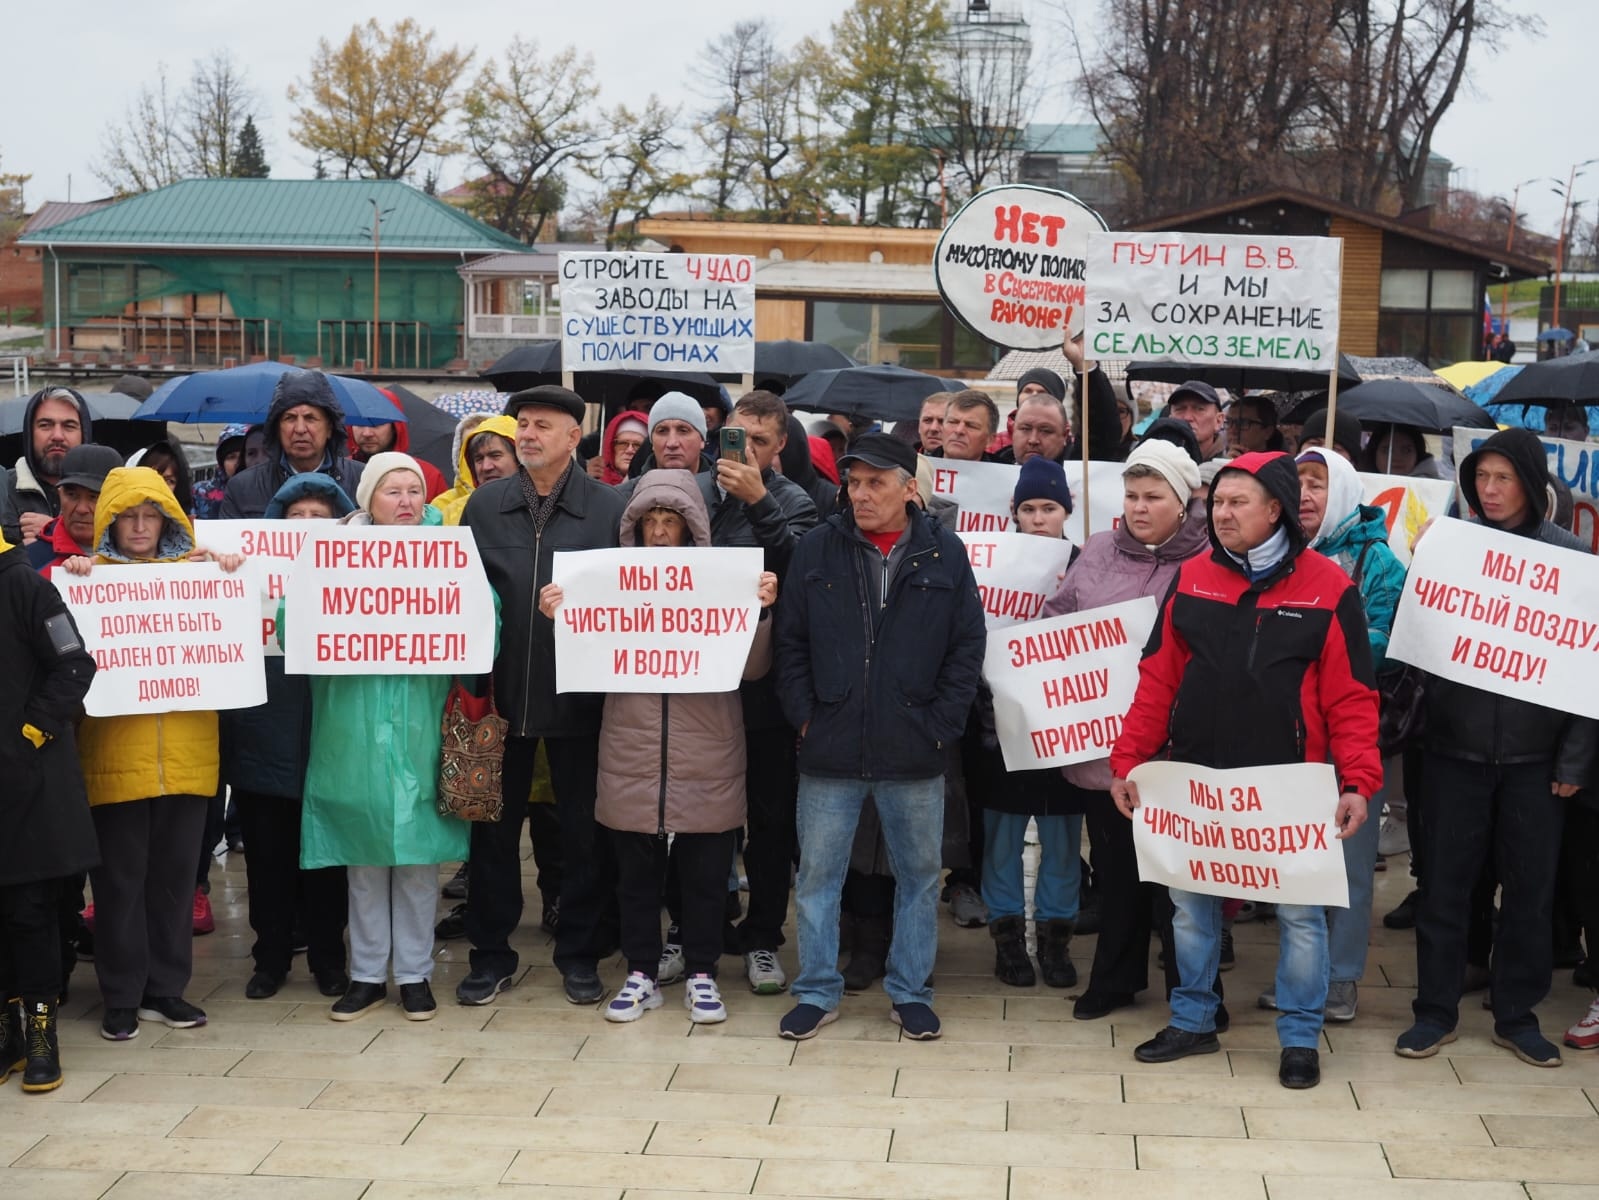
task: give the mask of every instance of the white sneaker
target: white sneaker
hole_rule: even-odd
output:
[[[747,976],[752,992],[762,995],[772,995],[782,993],[787,987],[786,977],[773,951],[763,949],[749,952],[744,955]]]
[[[1379,834],[1378,849],[1379,856],[1386,857],[1401,855],[1410,852],[1410,841],[1407,825],[1404,819],[1390,815],[1383,818]]]
[[[1595,999],[1584,1017],[1566,1031],[1564,1038],[1565,1045],[1572,1048],[1585,1050],[1599,1048],[1599,999]]]
[[[693,1023],[723,1023],[728,1015],[715,980],[707,974],[696,974],[689,977],[685,991],[684,1002]]]
[[[645,1011],[661,1007],[664,1001],[656,983],[640,972],[631,972],[623,986],[604,1010],[603,1014],[606,1020],[618,1023],[626,1023],[638,1020]]]
[[[663,949],[658,965],[657,986],[664,986],[681,981],[686,973],[686,963],[682,945],[674,942],[668,942],[663,945]]]

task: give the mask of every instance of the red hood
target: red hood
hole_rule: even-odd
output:
[[[628,410],[619,413],[608,422],[602,436],[601,453],[601,460],[604,470],[604,482],[612,486],[621,483],[626,477],[623,473],[616,470],[613,460],[613,450],[616,433],[621,423],[629,419],[637,420],[648,429],[649,421],[648,415],[634,411]],[[644,454],[644,447],[638,452]]]
[[[409,453],[410,443],[408,428],[403,409],[395,395],[387,389],[378,389],[396,409],[397,419],[394,423],[395,431],[395,442],[390,448],[393,452]],[[361,452],[351,429],[347,438],[349,455],[353,461],[363,462],[367,461],[368,456]]]

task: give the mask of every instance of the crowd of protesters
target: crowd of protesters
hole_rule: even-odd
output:
[[[848,413],[814,436],[764,387],[727,406],[668,391],[643,395],[584,439],[585,401],[559,386],[535,386],[459,423],[452,480],[408,454],[404,422],[347,430],[336,393],[317,371],[285,374],[262,425],[223,430],[212,477],[196,487],[180,445],[160,441],[130,461],[94,441],[87,405],[70,387],[44,388],[27,403],[23,452],[0,494],[6,834],[30,850],[0,865],[0,1081],[20,1069],[24,1091],[49,1091],[62,1081],[55,1017],[77,959],[93,957],[105,1039],[134,1039],[143,1022],[194,1028],[207,1014],[186,998],[205,873],[225,797],[237,807],[254,943],[247,998],[274,996],[300,950],[334,1020],[351,1021],[388,1002],[391,977],[407,1019],[432,1018],[435,937],[469,939],[471,959],[452,999],[485,1006],[519,979],[523,825],[530,827],[541,910],[566,998],[618,1023],[639,1020],[680,980],[690,1022],[725,1021],[718,964],[736,954],[755,994],[792,993],[776,1032],[804,1040],[838,1017],[842,994],[882,984],[903,1037],[939,1037],[933,990],[942,897],[956,926],[987,927],[1004,984],[1076,987],[1075,937],[1098,935],[1072,1015],[1089,1021],[1137,1003],[1157,939],[1170,1022],[1132,1053],[1146,1063],[1218,1051],[1239,901],[1141,882],[1134,850],[1135,768],[1158,757],[1223,769],[1309,761],[1333,764],[1349,907],[1279,906],[1275,982],[1257,1001],[1278,1015],[1283,1086],[1315,1086],[1322,1022],[1355,1019],[1388,810],[1410,847],[1416,888],[1386,923],[1417,930],[1418,997],[1395,1053],[1426,1058],[1454,1039],[1462,991],[1487,986],[1496,1043],[1537,1067],[1561,1063],[1532,1010],[1549,992],[1556,948],[1594,931],[1599,825],[1585,792],[1598,746],[1594,721],[1459,684],[1425,680],[1425,732],[1409,746],[1379,748],[1379,679],[1405,574],[1356,471],[1440,475],[1419,431],[1318,414],[1285,428],[1270,401],[1185,382],[1142,437],[1105,374],[1068,344],[1074,377],[1028,371],[1007,431],[986,392],[939,394],[890,432]],[[242,710],[83,717],[95,665],[53,583],[115,565],[241,560],[196,544],[194,516],[468,529],[493,591],[498,623],[492,679],[465,681],[505,718],[500,819],[467,823],[439,813],[440,714],[453,679],[426,675],[301,676],[266,658],[266,703]],[[1108,758],[1060,769],[1007,771],[983,674],[985,616],[949,500],[931,495],[927,458],[1018,464],[1012,511],[1019,533],[1060,540],[1075,503],[1063,464],[1084,455],[1123,464],[1120,519],[1076,548],[1043,615],[1073,614],[1148,595],[1161,606],[1121,738]],[[737,692],[672,696],[555,690],[556,551],[687,546],[758,548],[760,617]],[[1560,547],[1583,548],[1553,520],[1553,488],[1536,435],[1505,429],[1461,461],[1457,477],[1472,521]],[[1564,1036],[1570,1048],[1599,1048],[1599,1001]],[[440,877],[458,863],[458,909],[435,927]],[[779,959],[792,892],[799,969],[791,985]],[[1030,901],[1022,861],[1030,826],[1040,850]],[[627,974],[613,993],[600,972],[620,950]]]

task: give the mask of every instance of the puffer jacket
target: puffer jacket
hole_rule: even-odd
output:
[[[1584,787],[1591,780],[1596,749],[1599,745],[1599,722],[1429,675],[1426,686],[1426,724],[1422,742],[1427,751],[1467,761],[1496,764],[1550,762],[1552,781]],[[1588,552],[1588,545],[1547,520],[1547,459],[1538,435],[1513,427],[1495,434],[1461,462],[1458,473],[1460,488],[1473,513],[1481,512],[1475,481],[1475,466],[1483,453],[1500,453],[1514,465],[1532,507],[1531,518],[1521,527],[1503,531],[1572,550]],[[1491,524],[1474,515],[1473,523]]]
[[[516,418],[503,415],[497,415],[480,422],[461,442],[457,457],[457,485],[433,498],[431,502],[440,512],[445,525],[459,525],[467,501],[476,489],[476,481],[470,465],[470,443],[482,433],[495,433],[507,438],[514,444],[516,437]]]
[[[1190,505],[1185,521],[1165,543],[1152,549],[1137,541],[1124,525],[1090,536],[1067,571],[1061,587],[1046,602],[1040,616],[1049,617],[1071,614],[1147,596],[1161,603],[1169,592],[1182,563],[1209,549],[1204,502],[1196,500]],[[1108,757],[1061,768],[1067,779],[1079,788],[1097,791],[1108,791],[1112,778]]]
[[[746,813],[745,777],[746,757],[739,693],[611,693],[606,697],[601,733],[595,818],[609,829],[663,835],[674,833],[720,833],[743,826]],[[637,545],[637,522],[651,508],[668,508],[681,514],[688,524],[694,546],[711,546],[708,515],[693,476],[686,471],[657,469],[642,478],[622,518],[619,539],[624,548]],[[765,675],[771,664],[771,623],[764,610],[743,672],[746,680]]]
[[[180,711],[99,718],[86,717],[78,731],[80,760],[91,806],[132,801],[166,795],[213,796],[217,790],[219,767],[218,717],[214,711]],[[112,541],[112,522],[118,513],[147,501],[157,504],[168,520],[155,556],[144,562],[180,562],[195,549],[192,527],[159,473],[145,467],[113,469],[107,476],[98,501],[95,522],[95,552],[96,562],[125,564],[131,561],[117,552]]]
[[[1366,619],[1374,669],[1383,669],[1393,622],[1407,573],[1390,548],[1384,510],[1359,503],[1365,491],[1355,469],[1339,454],[1312,450],[1300,455],[1297,462],[1315,461],[1324,465],[1328,472],[1328,498],[1321,528],[1307,547],[1338,563],[1357,582]]]
[[[316,470],[335,480],[349,497],[355,497],[364,465],[349,459],[343,409],[331,387],[312,370],[284,374],[276,386],[265,423],[264,446],[266,461],[237,472],[228,482],[219,513],[221,519],[260,519],[268,503],[295,471],[282,450],[279,433],[281,418],[287,410],[304,404],[322,408],[330,418],[330,434],[323,462]]]

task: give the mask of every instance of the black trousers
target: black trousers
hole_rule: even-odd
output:
[[[196,889],[210,894],[210,872],[214,857],[212,853],[224,834],[227,788],[220,785],[217,794],[208,801],[205,821],[200,834],[199,854],[196,872]]]
[[[0,1003],[15,998],[54,1000],[59,993],[63,977],[58,917],[62,887],[59,879],[0,886]]]
[[[970,866],[952,868],[947,874],[946,885],[968,884],[975,889],[981,889],[981,872],[985,846],[983,811],[988,782],[988,757],[982,744],[982,735],[970,720],[959,747],[959,764],[964,783],[967,828],[967,846],[970,857]]]
[[[1078,789],[1085,806],[1085,821],[1095,861],[1094,875],[1100,898],[1101,924],[1090,975],[1089,991],[1137,993],[1147,988],[1151,933],[1160,932],[1165,953],[1168,993],[1177,980],[1175,955],[1170,944],[1171,904],[1165,888],[1140,882],[1131,822],[1118,811],[1108,792]]]
[[[796,746],[793,731],[786,726],[775,729],[746,731],[747,757],[746,782],[748,834],[742,857],[749,886],[748,912],[738,928],[740,951],[777,950],[785,941],[782,931],[788,913],[792,871],[797,847],[797,776]]]
[[[1572,919],[1582,930],[1586,939],[1586,956],[1592,963],[1599,955],[1599,813],[1584,802],[1573,801],[1568,809],[1562,842],[1560,875],[1564,893],[1563,898]]]
[[[344,866],[307,870],[300,868],[300,843],[303,808],[300,800],[234,789],[233,793],[247,850],[245,858],[250,926],[257,937],[251,950],[256,970],[282,978],[288,974],[292,960],[296,914],[301,915],[308,948],[308,965],[313,973],[343,973],[346,966],[344,935],[348,914],[348,884]]]
[[[560,918],[553,961],[563,975],[575,966],[593,970],[599,957],[615,944],[615,867],[611,842],[594,819],[598,766],[598,736],[543,739],[549,765],[561,835]],[[503,766],[504,809],[500,821],[472,823],[468,869],[467,933],[472,945],[471,968],[508,976],[516,971],[520,958],[509,942],[522,917],[521,830],[530,806],[528,800],[539,738],[507,738]]]
[[[1449,1030],[1456,1026],[1467,951],[1470,900],[1486,862],[1493,861],[1502,891],[1499,922],[1493,938],[1491,989],[1496,1032],[1506,1035],[1538,1027],[1533,1009],[1547,994],[1551,980],[1551,912],[1563,820],[1569,801],[1552,795],[1550,762],[1494,766],[1428,753],[1425,760],[1427,885],[1422,894],[1417,923],[1418,992],[1412,1008],[1417,1020]]]
[[[715,975],[722,949],[728,870],[733,855],[737,830],[720,833],[678,833],[671,838],[670,851],[681,907],[677,919],[687,972]],[[615,853],[622,950],[630,969],[655,979],[662,950],[661,911],[668,861],[668,841],[659,835],[607,829]]]
[[[101,864],[90,873],[95,905],[95,965],[105,1008],[136,1008],[144,997],[180,997],[191,979],[193,938],[194,850],[200,838],[210,796],[172,795],[96,806],[91,809],[101,851]]]

